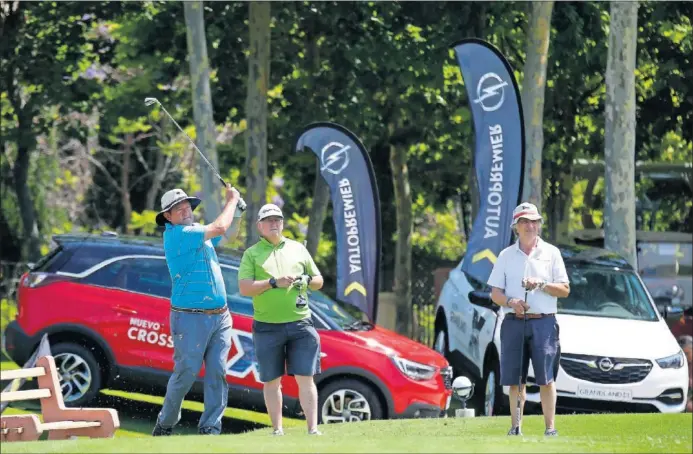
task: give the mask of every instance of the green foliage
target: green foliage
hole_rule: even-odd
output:
[[[1,298],[0,301],[0,336],[4,333],[5,329],[9,323],[16,319],[18,311],[16,301],[5,298]]]
[[[456,202],[460,201],[469,213],[470,172],[474,133],[463,80],[449,45],[468,34],[491,41],[505,54],[522,83],[527,17],[527,5],[515,3],[399,2],[295,2],[272,5],[272,70],[269,83],[268,174],[284,181],[280,188],[268,181],[267,201],[282,199],[287,216],[286,235],[303,241],[316,173],[314,155],[293,152],[296,135],[309,121],[328,120],[343,124],[361,138],[371,155],[381,198],[383,229],[383,267],[392,265],[395,212],[389,159],[390,143],[407,148],[415,221],[412,245],[447,259],[457,259],[466,246]],[[193,139],[192,100],[182,4],[175,2],[72,2],[19,2],[21,22],[7,22],[1,45],[0,101],[2,224],[14,243],[22,239],[22,222],[12,174],[20,144],[28,144],[32,153],[28,182],[46,250],[52,233],[123,228],[120,198],[101,170],[92,169],[89,177],[63,164],[78,155],[68,147],[75,139],[119,182],[121,173],[117,150],[126,134],[147,134],[139,144],[143,162],[133,159],[130,174],[133,211],[130,227],[140,233],[155,235],[153,214],[158,206],[158,193],[154,208],[145,204],[159,156],[176,158],[161,182],[161,191],[176,185],[195,195],[201,192],[200,171],[191,146],[159,108],[143,106],[144,97],[156,96]],[[576,158],[603,159],[604,78],[608,35],[608,4],[596,2],[557,2],[554,8],[547,79],[544,158],[545,196],[555,207],[572,206],[571,227],[581,227],[580,213],[593,211],[600,224],[604,192],[597,185],[592,206],[585,206],[585,184],[562,185]],[[691,17],[685,3],[645,2],[639,8],[637,91],[637,160],[689,163],[693,159],[692,50]],[[247,3],[210,2],[204,5],[220,172],[245,194],[245,102],[248,46]],[[691,202],[662,194],[662,213],[652,223],[654,229],[685,228]],[[334,268],[334,235],[329,213],[316,259],[326,271]],[[113,146],[116,154],[86,146],[93,130],[100,146]],[[97,110],[96,126],[70,119]],[[641,181],[637,194],[646,194],[653,189]],[[244,228],[232,244],[243,244]],[[246,213],[243,221],[254,222],[254,213]],[[74,201],[70,209],[56,200]]]
[[[447,260],[455,260],[460,258],[466,248],[466,241],[454,210],[454,205],[452,201],[448,202],[446,211],[437,211],[431,206],[426,204],[423,196],[419,196],[414,202],[415,230],[412,236],[412,245],[434,256]]]

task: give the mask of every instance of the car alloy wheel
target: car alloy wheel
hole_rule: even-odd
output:
[[[58,354],[54,357],[59,378],[63,399],[66,403],[72,402],[81,398],[85,395],[92,385],[92,372],[86,361],[78,355],[71,353]]]
[[[493,410],[495,406],[496,392],[496,378],[495,371],[491,370],[486,381],[484,403],[484,416],[493,416]]]
[[[352,389],[341,389],[331,393],[326,399],[322,406],[321,412],[323,423],[359,422],[371,419],[371,408],[366,397],[357,391]]]
[[[444,330],[440,330],[437,335],[434,344],[434,350],[443,355],[447,354],[446,353],[446,339],[445,332]]]

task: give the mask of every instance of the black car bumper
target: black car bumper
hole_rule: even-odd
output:
[[[404,412],[394,415],[394,418],[399,419],[428,418],[438,418],[444,416],[445,410],[435,405],[420,403],[414,403],[408,407]]]
[[[20,366],[21,366],[30,358],[34,344],[32,337],[26,334],[24,331],[15,320],[8,324],[2,336],[2,351],[6,356]]]

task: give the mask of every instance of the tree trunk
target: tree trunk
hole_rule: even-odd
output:
[[[329,187],[321,175],[320,168],[320,161],[316,159],[316,179],[314,187],[313,198],[309,218],[309,223],[306,238],[306,247],[312,257],[316,256],[326,214],[327,207],[330,199],[330,192]],[[315,23],[311,23],[310,32],[306,43],[307,57],[311,63],[314,77],[318,75],[320,68],[320,61],[318,41],[319,36],[314,35],[318,27]]]
[[[407,163],[407,150],[404,146],[390,144],[390,165],[392,173],[397,222],[397,236],[395,254],[394,290],[396,301],[396,332],[410,337],[413,333],[413,314],[411,285],[412,271],[412,238],[413,223],[412,204]],[[394,131],[394,125],[390,125],[390,136]]]
[[[132,214],[132,206],[130,198],[129,178],[132,149],[134,145],[134,135],[131,133],[125,134],[122,161],[122,166],[120,186],[122,209],[123,207],[123,217],[122,221],[123,225],[122,230],[126,235],[131,233],[129,226]]]
[[[210,71],[206,45],[205,28],[203,14],[203,3],[199,1],[184,2],[184,11],[186,24],[187,42],[193,91],[193,111],[196,130],[196,144],[215,168],[219,170],[215,141],[216,137],[210,86]],[[214,172],[207,165],[202,158],[197,156],[202,179],[204,219],[205,223],[211,223],[220,214],[220,183]]]
[[[534,203],[541,212],[542,206],[542,155],[544,142],[543,133],[543,115],[545,96],[546,74],[550,36],[553,1],[531,3],[530,19],[527,32],[528,38],[522,93],[522,97],[525,133],[525,167],[522,200]]]
[[[318,247],[326,214],[327,207],[330,199],[330,194],[329,187],[320,173],[320,162],[316,160],[316,179],[314,187],[314,194],[310,213],[309,222],[306,240],[307,241],[306,248],[310,252],[311,256],[315,257]]]
[[[605,247],[623,256],[637,270],[635,194],[635,124],[636,120],[635,77],[637,37],[637,2],[612,2],[610,9],[610,29],[606,76],[605,124],[605,199],[604,221]]]
[[[17,157],[13,169],[14,188],[17,198],[23,230],[22,235],[22,261],[34,261],[40,259],[40,234],[34,202],[28,184],[28,179],[31,153],[35,146],[35,137],[32,131],[32,116],[19,107],[19,103],[14,104],[17,115],[19,134]]]
[[[157,197],[160,191],[163,180],[166,175],[165,169],[166,157],[162,151],[158,150],[156,154],[156,161],[151,184],[147,192],[145,203],[145,210],[160,210],[156,206]]]
[[[267,94],[269,81],[270,37],[270,2],[250,2],[249,7],[249,57],[246,108],[246,117],[247,125],[246,143],[247,155],[245,172],[247,193],[246,201],[249,219],[255,219],[256,213],[266,200],[267,158]],[[258,241],[259,236],[254,222],[247,222],[246,227],[246,247]]]

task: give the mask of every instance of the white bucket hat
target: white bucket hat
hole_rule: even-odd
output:
[[[520,218],[525,218],[531,220],[543,220],[543,218],[534,204],[527,202],[523,202],[514,209],[513,214],[512,225],[516,224]]]
[[[260,221],[268,217],[272,216],[276,216],[284,218],[281,209],[277,205],[273,204],[266,204],[262,206],[258,212],[258,216],[257,220]]]
[[[163,226],[168,222],[164,216],[164,213],[171,209],[175,205],[180,202],[186,200],[190,202],[193,212],[201,202],[200,198],[188,196],[182,189],[177,188],[168,191],[161,197],[161,210],[156,217],[156,222],[159,226]]]

